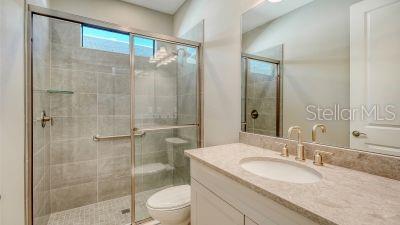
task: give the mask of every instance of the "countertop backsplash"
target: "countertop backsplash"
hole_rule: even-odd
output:
[[[329,164],[338,166],[388,178],[398,180],[400,180],[400,157],[379,154],[337,147],[328,146],[315,143],[305,143],[302,144],[305,146],[306,156],[307,159],[313,159],[314,151],[319,150],[333,153],[333,156],[324,156],[324,162]],[[280,152],[284,144],[288,144],[290,155],[296,155],[296,149],[297,141],[281,138],[262,135],[243,132],[239,132],[239,142],[250,145],[268,149],[275,151]]]

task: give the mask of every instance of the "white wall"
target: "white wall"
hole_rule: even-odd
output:
[[[225,0],[187,0],[174,16],[174,32],[178,37],[204,19],[204,119],[204,125],[205,145],[207,146],[237,142],[240,129],[241,113],[241,76],[240,72],[241,32],[241,14],[261,0],[243,0],[239,1]]]
[[[173,22],[173,17],[170,15],[155,11],[118,0],[49,0],[50,8],[74,14],[100,20],[138,29],[170,35],[172,34]]]
[[[313,125],[318,122],[305,119],[310,116],[305,109],[309,105],[319,105],[333,108],[335,104],[339,104],[343,107],[349,107],[350,85],[350,30],[349,26],[350,6],[360,0],[339,0],[335,1],[317,0],[288,14],[244,34],[243,39],[243,51],[254,54],[258,52],[280,44],[284,45],[283,92],[283,135],[287,136],[286,132],[289,127],[295,125],[301,126],[305,130],[304,140],[311,141],[311,130]],[[319,121],[327,125],[328,131],[326,135],[319,135],[320,142],[331,145],[349,147],[349,121]]]
[[[24,223],[24,28],[23,24],[24,18],[24,0],[2,0],[0,3],[0,33],[2,34],[0,38],[0,193],[2,197],[0,201],[0,225],[19,225]]]
[[[0,225],[22,225],[24,222],[24,28],[23,24],[24,18],[24,0],[2,0],[0,9],[1,13],[0,26],[1,39],[0,42],[0,143],[0,191],[2,198],[0,201]]]
[[[0,225],[23,225],[25,221],[24,182],[25,129],[25,108],[24,97],[25,93],[24,74],[24,46],[25,42],[24,37],[24,14],[25,0],[0,0],[0,7],[0,44],[0,193],[2,197],[0,201]],[[34,4],[46,6],[46,0],[35,0]]]

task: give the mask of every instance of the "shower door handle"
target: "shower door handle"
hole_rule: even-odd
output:
[[[122,139],[129,138],[132,136],[130,135],[126,135],[110,136],[102,136],[97,135],[93,136],[93,141],[104,141],[109,140]],[[145,133],[143,132],[134,131],[136,132],[132,132],[134,137],[138,136],[140,137],[145,135]]]
[[[183,125],[176,125],[166,126],[146,128],[140,129],[142,128],[136,128],[136,127],[132,129],[132,133],[135,133],[143,136],[144,134],[145,136],[146,132],[156,131],[163,130],[179,129],[182,128],[197,127],[200,125],[198,124],[187,124]]]
[[[131,133],[134,135],[132,136],[141,137],[145,135],[145,132],[137,128],[133,128]]]
[[[93,141],[99,141],[112,140],[119,139],[130,138],[131,136],[132,135],[127,135],[111,136],[102,136],[97,135],[93,136]]]
[[[47,122],[50,122],[51,125],[53,125],[53,118],[51,116],[47,116],[46,113],[46,111],[42,111],[41,118],[40,117],[41,124],[43,128],[46,126]]]

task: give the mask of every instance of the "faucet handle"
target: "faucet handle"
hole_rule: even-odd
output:
[[[322,166],[324,165],[323,160],[323,155],[334,155],[334,153],[328,152],[317,150],[314,153],[314,160],[313,164],[318,166]]]
[[[281,150],[281,154],[279,154],[283,157],[289,157],[289,152],[287,143],[286,145],[285,143]]]
[[[272,146],[272,150],[278,152],[282,156],[286,155],[286,152],[285,147],[287,150],[287,155],[289,155],[288,145],[287,144],[282,142],[276,141]]]
[[[297,150],[297,153],[295,159],[295,160],[299,161],[303,161],[304,162],[306,158],[305,157],[305,149],[304,145],[299,142],[297,145],[296,152]]]

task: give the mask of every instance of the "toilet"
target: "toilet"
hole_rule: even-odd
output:
[[[146,203],[147,208],[150,215],[154,219],[158,221],[163,225],[188,225],[190,221],[190,203],[191,189],[189,185],[182,185],[168,188],[160,191],[156,193],[149,198]]]

